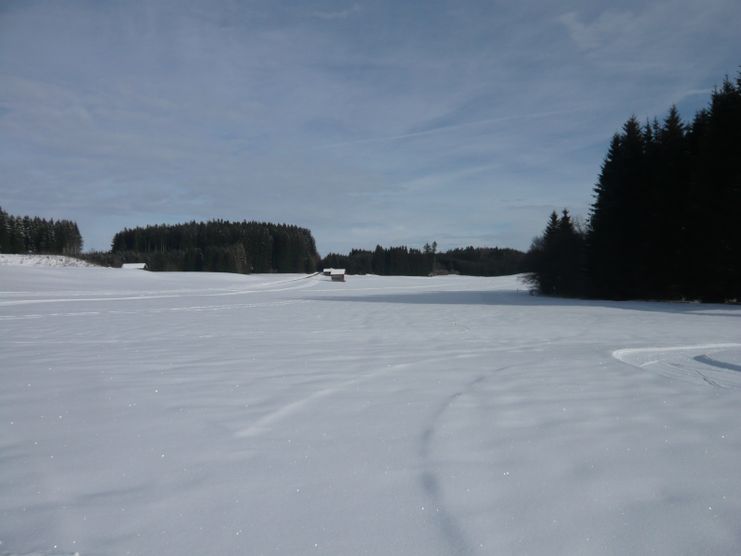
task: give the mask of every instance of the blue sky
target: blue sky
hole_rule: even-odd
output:
[[[629,2],[459,1],[293,2],[219,0],[79,0],[0,0],[0,206],[12,213],[77,220],[88,248],[107,249],[114,233],[126,226],[218,218],[287,222],[311,228],[321,253],[402,244],[419,247],[436,239],[441,248],[470,245],[496,245],[526,249],[552,210],[566,207],[585,218],[596,177],[610,137],[632,113],[643,119],[662,115],[675,102],[687,119],[708,101],[711,88],[741,65],[741,3],[735,0]]]

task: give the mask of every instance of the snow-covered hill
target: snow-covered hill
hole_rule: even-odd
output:
[[[60,255],[15,254],[0,254],[0,265],[14,265],[33,266],[56,267],[90,267],[94,266],[82,260],[71,257]]]
[[[738,307],[682,304],[591,302],[530,296],[516,278],[350,276],[345,284],[321,276],[135,272],[100,268],[52,268],[0,266],[0,554],[331,554],[426,555],[475,554],[741,554],[741,429],[737,426],[741,395],[741,311]]]

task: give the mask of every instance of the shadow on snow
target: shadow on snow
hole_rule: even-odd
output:
[[[601,307],[611,309],[657,312],[697,316],[737,317],[741,319],[741,307],[731,305],[660,301],[625,301],[593,300],[532,295],[525,291],[507,290],[495,291],[446,291],[411,293],[410,292],[389,294],[365,294],[359,293],[343,295],[313,296],[309,299],[316,301],[334,301],[368,303],[439,305],[486,305],[536,307]]]

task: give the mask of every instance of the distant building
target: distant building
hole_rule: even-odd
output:
[[[331,279],[333,281],[345,282],[345,269],[330,269],[330,273]]]

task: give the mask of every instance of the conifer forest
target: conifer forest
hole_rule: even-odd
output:
[[[741,205],[741,73],[734,83],[727,79],[713,92],[709,106],[699,111],[690,123],[682,122],[676,107],[671,107],[664,119],[642,122],[630,117],[612,139],[598,178],[587,224],[583,229],[575,224],[567,211],[551,214],[544,232],[533,241],[526,263],[533,272],[532,282],[543,294],[620,299],[695,299],[720,302],[741,299],[741,227],[738,222]]]

